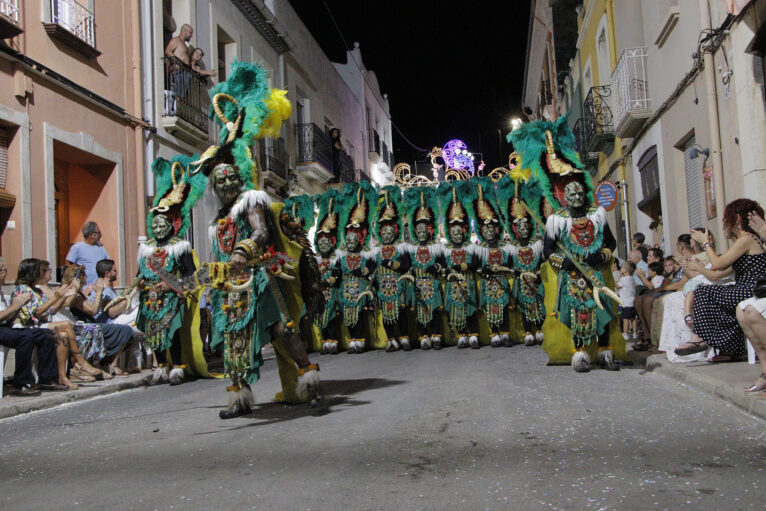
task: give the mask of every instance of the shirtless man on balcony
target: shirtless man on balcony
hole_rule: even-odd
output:
[[[165,50],[165,56],[177,58],[188,66],[191,66],[190,53],[187,43],[191,40],[193,33],[193,27],[188,24],[184,24],[181,28],[178,36],[171,38]]]

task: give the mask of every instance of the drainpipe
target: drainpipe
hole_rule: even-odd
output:
[[[140,4],[141,8],[141,49],[143,96],[143,115],[153,127],[155,124],[155,108],[154,101],[155,95],[154,72],[153,37],[153,0],[141,0]],[[145,136],[145,148],[143,162],[143,177],[144,187],[141,191],[142,195],[141,200],[142,208],[146,201],[146,196],[154,194],[154,181],[151,166],[154,155],[154,135],[148,131]]]
[[[131,56],[133,91],[133,110],[137,116],[142,110],[141,57],[141,40],[137,34],[141,33],[141,25],[139,4],[131,1],[131,25],[139,30],[132,30]],[[144,191],[144,174],[139,167],[145,158],[143,143],[143,129],[138,126],[134,126],[136,189],[138,195],[137,208],[137,235],[144,234],[145,203],[143,199]],[[120,276],[121,285],[125,285],[128,272],[124,270]],[[127,264],[133,258],[129,258],[121,264]],[[134,274],[133,267],[130,274]]]
[[[706,91],[706,98],[710,136],[710,159],[712,164],[717,217],[721,218],[726,204],[725,199],[723,175],[723,167],[718,100],[716,82],[714,56],[709,52],[704,52],[703,69]],[[701,23],[703,28],[708,29],[712,28],[708,0],[699,0]],[[719,242],[719,247],[725,247],[725,242],[723,222],[719,221],[716,226],[716,232]]]

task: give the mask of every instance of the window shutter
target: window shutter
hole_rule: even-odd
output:
[[[0,129],[0,189],[5,189],[7,180],[8,158],[8,143],[9,135],[7,129]]]
[[[694,159],[690,158],[690,152],[695,143],[695,139],[693,136],[684,146],[684,164],[686,187],[686,192],[688,208],[689,228],[691,229],[703,226],[702,204],[701,197],[701,177],[699,169],[699,156]]]

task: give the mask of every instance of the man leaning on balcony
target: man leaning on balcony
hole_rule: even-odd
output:
[[[189,90],[190,83],[192,78],[191,71],[191,61],[188,43],[191,40],[194,30],[188,23],[181,26],[179,34],[171,39],[166,47],[164,52],[166,59],[167,70],[171,81],[171,87],[177,98],[185,98]]]

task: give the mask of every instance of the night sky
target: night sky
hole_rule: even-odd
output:
[[[428,150],[455,138],[463,139],[471,152],[482,153],[488,170],[506,164],[510,147],[505,141],[505,134],[510,131],[510,118],[521,117],[520,108],[529,11],[529,2],[520,0],[463,2],[410,0],[290,0],[291,4],[330,59],[335,62],[345,62],[345,47],[325,6],[329,7],[348,45],[359,42],[365,67],[376,72],[382,92],[388,94],[393,122],[415,146]],[[425,154],[414,149],[392,128],[395,161],[413,163],[416,159],[425,160]],[[503,156],[499,156],[500,129],[502,134]]]

